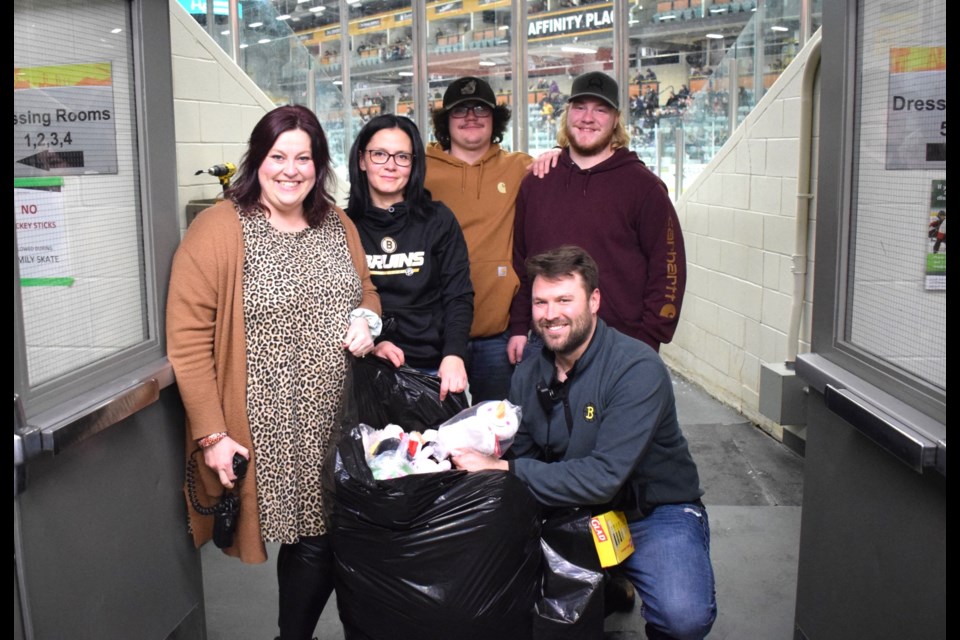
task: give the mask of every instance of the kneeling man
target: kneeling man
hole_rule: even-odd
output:
[[[714,578],[709,555],[709,526],[696,467],[678,423],[670,374],[656,352],[648,345],[608,327],[597,315],[601,302],[598,269],[593,259],[581,248],[567,245],[527,259],[526,266],[532,286],[532,315],[534,328],[545,344],[539,357],[523,360],[513,376],[510,400],[522,406],[522,421],[507,461],[468,452],[454,457],[455,465],[466,470],[500,469],[516,474],[545,506],[584,506],[597,513],[612,509],[626,512],[636,551],[621,565],[641,596],[647,637],[654,640],[662,638],[699,639],[707,635],[716,617]]]

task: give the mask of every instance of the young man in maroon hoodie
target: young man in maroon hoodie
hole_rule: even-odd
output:
[[[611,77],[601,72],[589,72],[574,78],[571,94],[558,126],[558,144],[563,148],[557,167],[542,179],[528,176],[522,183],[516,202],[513,255],[515,271],[521,276],[521,286],[511,305],[508,353],[512,363],[521,360],[531,320],[530,283],[525,280],[524,262],[526,258],[565,244],[577,244],[594,256],[600,268],[604,303],[599,315],[608,325],[659,350],[659,345],[670,341],[677,326],[686,279],[685,250],[679,222],[666,187],[627,146],[629,139],[619,109],[619,87]]]

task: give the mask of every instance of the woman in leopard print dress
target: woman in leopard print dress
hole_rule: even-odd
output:
[[[326,139],[315,115],[305,107],[285,106],[268,113],[255,127],[237,179],[226,200],[200,214],[188,230],[174,260],[168,304],[168,351],[187,414],[187,457],[200,446],[205,464],[200,466],[196,487],[205,505],[217,502],[224,488],[234,487],[233,456],[238,453],[251,461],[247,477],[238,484],[242,504],[233,547],[224,550],[248,563],[266,560],[264,542],[281,542],[277,563],[280,597],[280,629],[282,639],[310,638],[333,587],[333,565],[321,503],[321,471],[325,457],[333,448],[349,357],[363,357],[373,349],[373,338],[379,331],[379,300],[369,275],[357,231],[345,214],[334,206],[327,187],[332,176]],[[212,518],[195,512],[188,499],[191,529],[197,546],[211,538]]]

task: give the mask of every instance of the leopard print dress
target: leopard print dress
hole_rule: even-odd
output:
[[[292,544],[302,536],[318,536],[327,532],[322,513],[321,479],[322,465],[336,421],[348,364],[342,341],[348,327],[349,312],[359,304],[362,294],[361,283],[353,265],[344,227],[336,214],[330,211],[321,226],[294,233],[277,231],[260,211],[241,217],[244,241],[243,300],[247,357],[247,409],[256,462],[256,477],[261,534],[265,541]]]

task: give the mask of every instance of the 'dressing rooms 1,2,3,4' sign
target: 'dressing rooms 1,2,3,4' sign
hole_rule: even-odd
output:
[[[946,169],[946,47],[939,47],[896,47],[890,49],[889,98],[887,110],[887,142],[886,169]]]
[[[98,62],[54,66],[14,68],[14,178],[98,174],[114,174],[118,171],[115,128],[116,112],[114,103],[111,62]]]

